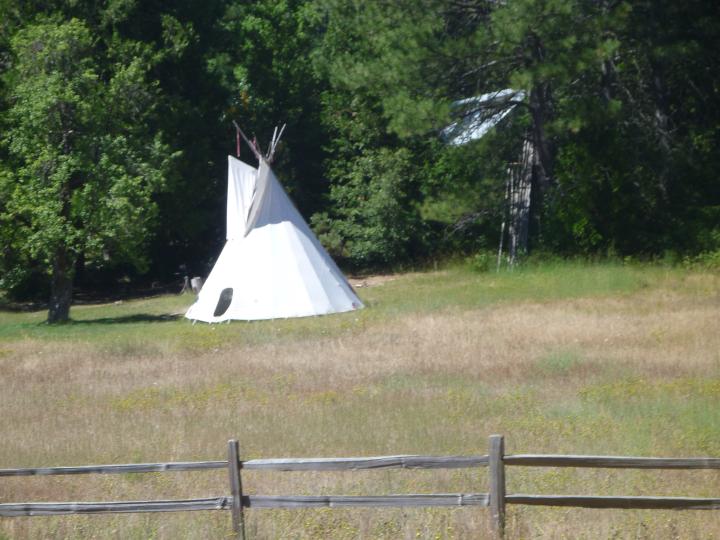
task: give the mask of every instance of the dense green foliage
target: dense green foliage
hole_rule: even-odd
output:
[[[146,80],[150,51],[129,43],[102,52],[87,25],[75,18],[48,17],[39,17],[16,32],[9,41],[14,63],[7,74],[12,90],[4,140],[12,172],[3,175],[4,224],[9,230],[10,249],[22,261],[36,261],[52,270],[51,320],[67,319],[67,298],[72,292],[72,274],[80,257],[89,266],[117,257],[131,261],[141,268],[144,262],[140,248],[156,211],[151,195],[163,186],[168,153],[159,133],[149,133],[145,124],[153,108],[155,85]],[[23,267],[16,263],[8,271],[5,280],[22,278]]]
[[[49,286],[75,281],[86,287],[139,279],[167,281],[182,274],[206,274],[224,239],[225,154],[234,152],[233,118],[265,144],[276,124],[289,123],[275,167],[295,201],[333,255],[354,268],[378,268],[423,259],[496,249],[506,208],[505,181],[509,164],[517,161],[525,139],[538,149],[529,248],[566,254],[689,255],[720,250],[720,197],[718,139],[720,132],[720,8],[709,2],[536,0],[451,2],[438,0],[385,2],[378,0],[209,0],[200,4],[190,2],[53,0],[46,2],[0,0],[0,290],[20,298],[47,297]],[[513,110],[484,137],[461,146],[447,145],[441,130],[462,115],[498,112],[467,98],[506,89],[523,91]]]

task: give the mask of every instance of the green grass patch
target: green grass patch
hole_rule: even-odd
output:
[[[219,347],[228,340],[257,343],[287,339],[317,338],[365,328],[401,314],[448,309],[472,309],[507,301],[536,301],[633,292],[647,286],[648,281],[663,281],[674,274],[670,270],[609,264],[592,264],[576,262],[555,262],[524,269],[478,274],[464,265],[456,265],[440,271],[403,275],[382,285],[358,290],[368,309],[334,316],[210,325],[199,323],[194,325],[182,316],[195,299],[192,295],[170,295],[98,305],[81,305],[72,307],[70,324],[53,326],[45,324],[45,311],[27,312],[0,311],[0,340],[40,339],[45,340],[65,340],[95,343],[112,352],[136,355],[150,347],[152,352],[169,344],[174,348],[207,350]]]
[[[133,355],[144,352],[157,352],[165,349],[210,350],[229,342],[258,343],[288,339],[308,339],[341,334],[411,313],[453,309],[473,309],[503,302],[538,301],[628,293],[681,276],[683,271],[650,266],[623,265],[616,263],[588,263],[569,261],[550,263],[496,273],[477,274],[465,265],[456,265],[440,271],[402,275],[379,286],[358,289],[367,309],[333,316],[209,325],[198,323],[194,325],[182,316],[195,299],[192,295],[171,295],[99,305],[81,305],[72,307],[70,324],[52,326],[45,323],[46,311],[20,312],[0,311],[0,341],[26,339],[82,341],[96,344],[109,352]]]
[[[634,441],[633,446],[645,453],[651,453],[655,447],[668,451],[674,447],[690,447],[707,455],[720,455],[720,378],[703,379],[683,378],[668,380],[649,380],[638,378],[627,378],[588,386],[580,390],[579,397],[587,416],[606,416],[611,419],[611,425],[632,425],[634,429],[624,432]]]
[[[544,263],[540,265],[497,272],[477,273],[463,265],[454,266],[442,271],[409,275],[383,285],[382,291],[369,289],[363,298],[371,306],[385,312],[427,311],[448,308],[475,308],[508,301],[539,301],[605,295],[637,291],[648,286],[682,274],[682,271],[652,266],[623,265],[618,263],[588,263],[577,261]]]
[[[540,372],[547,375],[561,375],[570,373],[576,368],[582,365],[585,361],[580,351],[572,349],[567,350],[563,349],[552,352],[541,358],[537,363],[537,367]]]

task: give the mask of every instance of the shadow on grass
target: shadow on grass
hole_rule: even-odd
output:
[[[172,283],[147,287],[138,287],[131,289],[114,290],[110,291],[100,289],[96,290],[87,288],[75,289],[73,293],[72,306],[109,304],[113,302],[142,299],[146,300],[173,294],[178,294],[178,284]],[[12,300],[0,295],[0,312],[19,313],[47,310],[48,302],[39,298],[24,300]]]
[[[25,313],[43,310],[47,307],[45,303],[37,302],[10,302],[0,298],[0,312],[15,313]]]
[[[180,319],[184,316],[180,314],[163,314],[159,315],[141,314],[134,314],[125,316],[111,317],[105,317],[93,319],[80,319],[82,320],[72,319],[69,323],[73,325],[91,325],[95,324],[106,325],[133,323],[158,323],[175,321]]]

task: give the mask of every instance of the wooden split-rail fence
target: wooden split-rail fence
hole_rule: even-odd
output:
[[[91,474],[136,473],[228,469],[230,495],[200,499],[105,502],[54,502],[0,503],[0,517],[82,514],[224,510],[231,510],[233,529],[239,539],[245,539],[244,510],[260,508],[373,507],[439,507],[470,506],[489,507],[495,537],[504,537],[506,504],[594,508],[637,509],[720,510],[720,498],[511,494],[506,493],[505,470],[507,466],[651,469],[720,469],[720,458],[670,458],[527,454],[505,455],[503,436],[493,434],[489,441],[489,454],[476,456],[423,456],[411,455],[351,458],[297,458],[241,460],[237,440],[228,441],[228,459],[223,461],[180,462],[13,469],[0,469],[0,477]],[[287,471],[338,471],[400,468],[409,469],[450,469],[489,467],[489,493],[409,494],[355,496],[332,495],[318,496],[273,496],[243,494],[241,471],[246,470]]]

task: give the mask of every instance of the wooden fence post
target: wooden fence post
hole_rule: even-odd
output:
[[[239,446],[237,440],[228,440],[228,467],[229,477],[232,499],[232,516],[233,530],[236,534],[238,539],[242,540],[246,540],[242,498],[243,494],[242,491],[241,470],[242,466],[239,456]]]
[[[500,539],[504,538],[505,526],[505,502],[506,490],[505,486],[504,451],[504,437],[501,435],[491,435],[489,441],[489,450],[490,500],[490,508],[494,533],[496,538]]]

